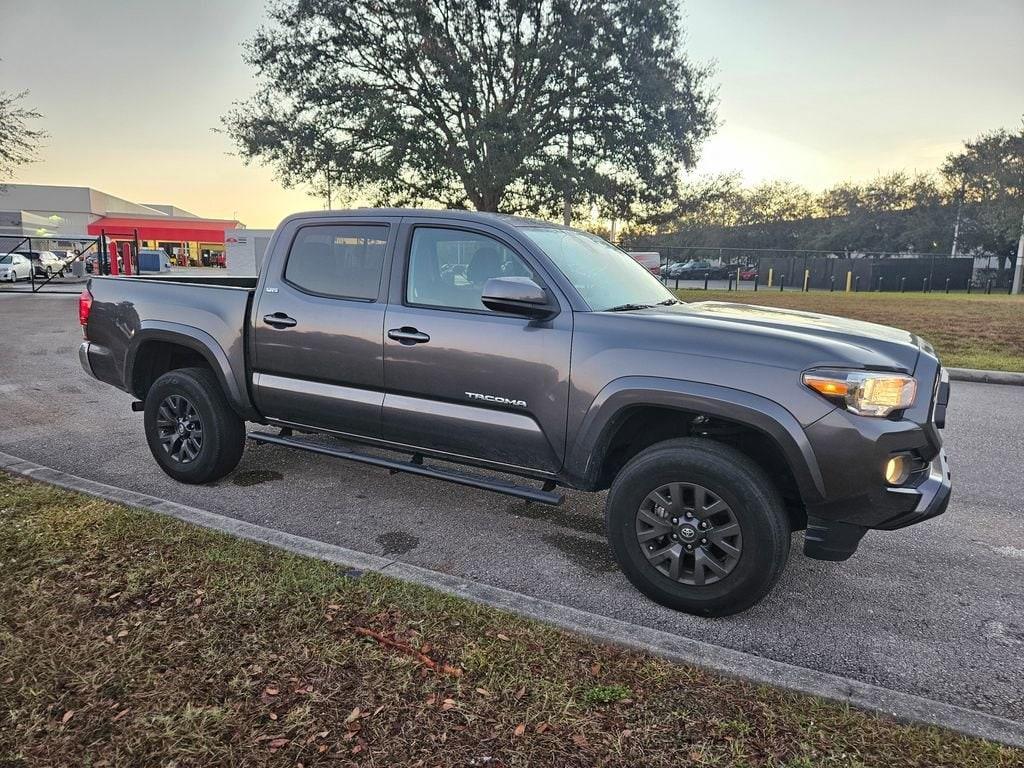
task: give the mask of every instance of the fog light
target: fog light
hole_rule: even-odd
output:
[[[890,485],[897,486],[904,484],[910,477],[912,464],[909,456],[904,454],[891,457],[887,462],[885,469],[885,479]]]

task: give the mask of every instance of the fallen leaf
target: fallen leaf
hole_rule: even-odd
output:
[[[436,695],[432,694],[428,696],[426,700],[426,704],[431,705],[432,705],[437,702],[436,701]]]
[[[377,708],[371,715],[375,716],[382,712],[385,708],[386,707],[382,705]],[[367,716],[369,715],[365,715],[363,716]]]
[[[626,729],[621,732],[621,736],[624,738],[629,738],[632,734],[632,730],[630,729]]]
[[[517,700],[522,698],[525,695],[526,691],[526,686],[522,687],[515,693],[515,697]]]
[[[109,594],[107,599],[112,600],[114,600],[118,598],[121,594],[121,592],[115,592],[111,594]]]
[[[278,719],[278,715],[277,714],[272,712],[273,713],[270,713],[269,717],[272,721],[276,721]]]
[[[447,711],[451,709],[456,706],[456,701],[450,698],[448,698],[443,701],[441,708],[443,711]]]
[[[117,633],[116,637],[118,638],[122,638],[128,636],[129,632],[128,630],[122,630]]]
[[[499,632],[496,636],[499,640],[505,641],[509,641],[510,639],[508,635]]]
[[[586,737],[582,734],[573,734],[572,739],[573,743],[580,749],[586,749],[590,746],[588,741]]]
[[[601,663],[594,663],[590,668],[590,673],[595,676],[599,674],[601,670]]]
[[[75,713],[74,709],[66,711],[61,720],[62,724],[65,724],[71,720]]]
[[[275,696],[279,694],[279,690],[277,687],[269,686],[265,690],[266,695]]]
[[[279,737],[272,740],[268,742],[268,746],[273,750],[279,749],[282,747],[287,745],[291,741],[287,738],[283,737]]]
[[[535,731],[539,734],[546,732],[551,726],[546,722],[542,722],[535,727]]]
[[[475,689],[478,694],[485,696],[489,696],[490,692],[485,688],[481,687],[478,687]]]
[[[130,710],[126,708],[117,713],[111,720],[115,722],[123,718],[129,714]]]
[[[526,729],[526,723],[521,723],[517,725],[512,734],[516,737],[521,737],[525,733]]]
[[[357,719],[360,715],[361,711],[359,707],[355,707],[349,714],[344,721],[345,725],[351,723]]]

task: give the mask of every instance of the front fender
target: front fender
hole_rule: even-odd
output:
[[[203,356],[216,376],[232,408],[244,419],[253,420],[259,418],[252,403],[246,383],[244,360],[232,362],[216,339],[208,333],[192,326],[165,321],[146,320],[142,322],[140,328],[133,336],[126,350],[124,366],[124,378],[127,389],[134,392],[135,362],[138,352],[147,342],[158,341],[177,344],[193,350]]]
[[[594,487],[598,481],[602,465],[616,431],[628,415],[630,409],[637,406],[658,406],[715,416],[759,430],[773,440],[786,459],[797,482],[802,499],[807,504],[815,504],[824,498],[824,482],[816,457],[801,425],[789,411],[777,403],[760,396],[739,390],[704,383],[655,377],[630,376],[617,379],[607,384],[594,399],[583,419],[566,461],[566,473],[583,487]]]

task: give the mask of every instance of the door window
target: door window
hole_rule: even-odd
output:
[[[333,297],[366,300],[375,300],[379,292],[389,228],[382,225],[330,225],[304,227],[299,230],[291,247],[285,269],[284,280],[305,292]]]
[[[406,300],[408,304],[478,311],[489,311],[480,300],[488,278],[512,276],[534,277],[529,267],[514,253],[497,240],[482,234],[459,230],[436,227],[416,227],[413,232],[406,289]]]

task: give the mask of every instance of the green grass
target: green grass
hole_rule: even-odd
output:
[[[815,292],[784,291],[762,288],[754,293],[745,282],[742,292],[689,290],[680,290],[676,292],[683,301],[731,301],[827,313],[903,328],[925,338],[934,345],[946,366],[1008,371],[1024,371],[1024,296],[931,293],[927,294]]]
[[[565,766],[1024,766],[1024,752],[940,730],[904,725],[810,697],[735,681],[638,653],[599,645],[550,627],[377,575],[349,573],[339,567],[219,535],[168,519],[0,474],[0,759],[0,766],[275,766],[280,765]]]

